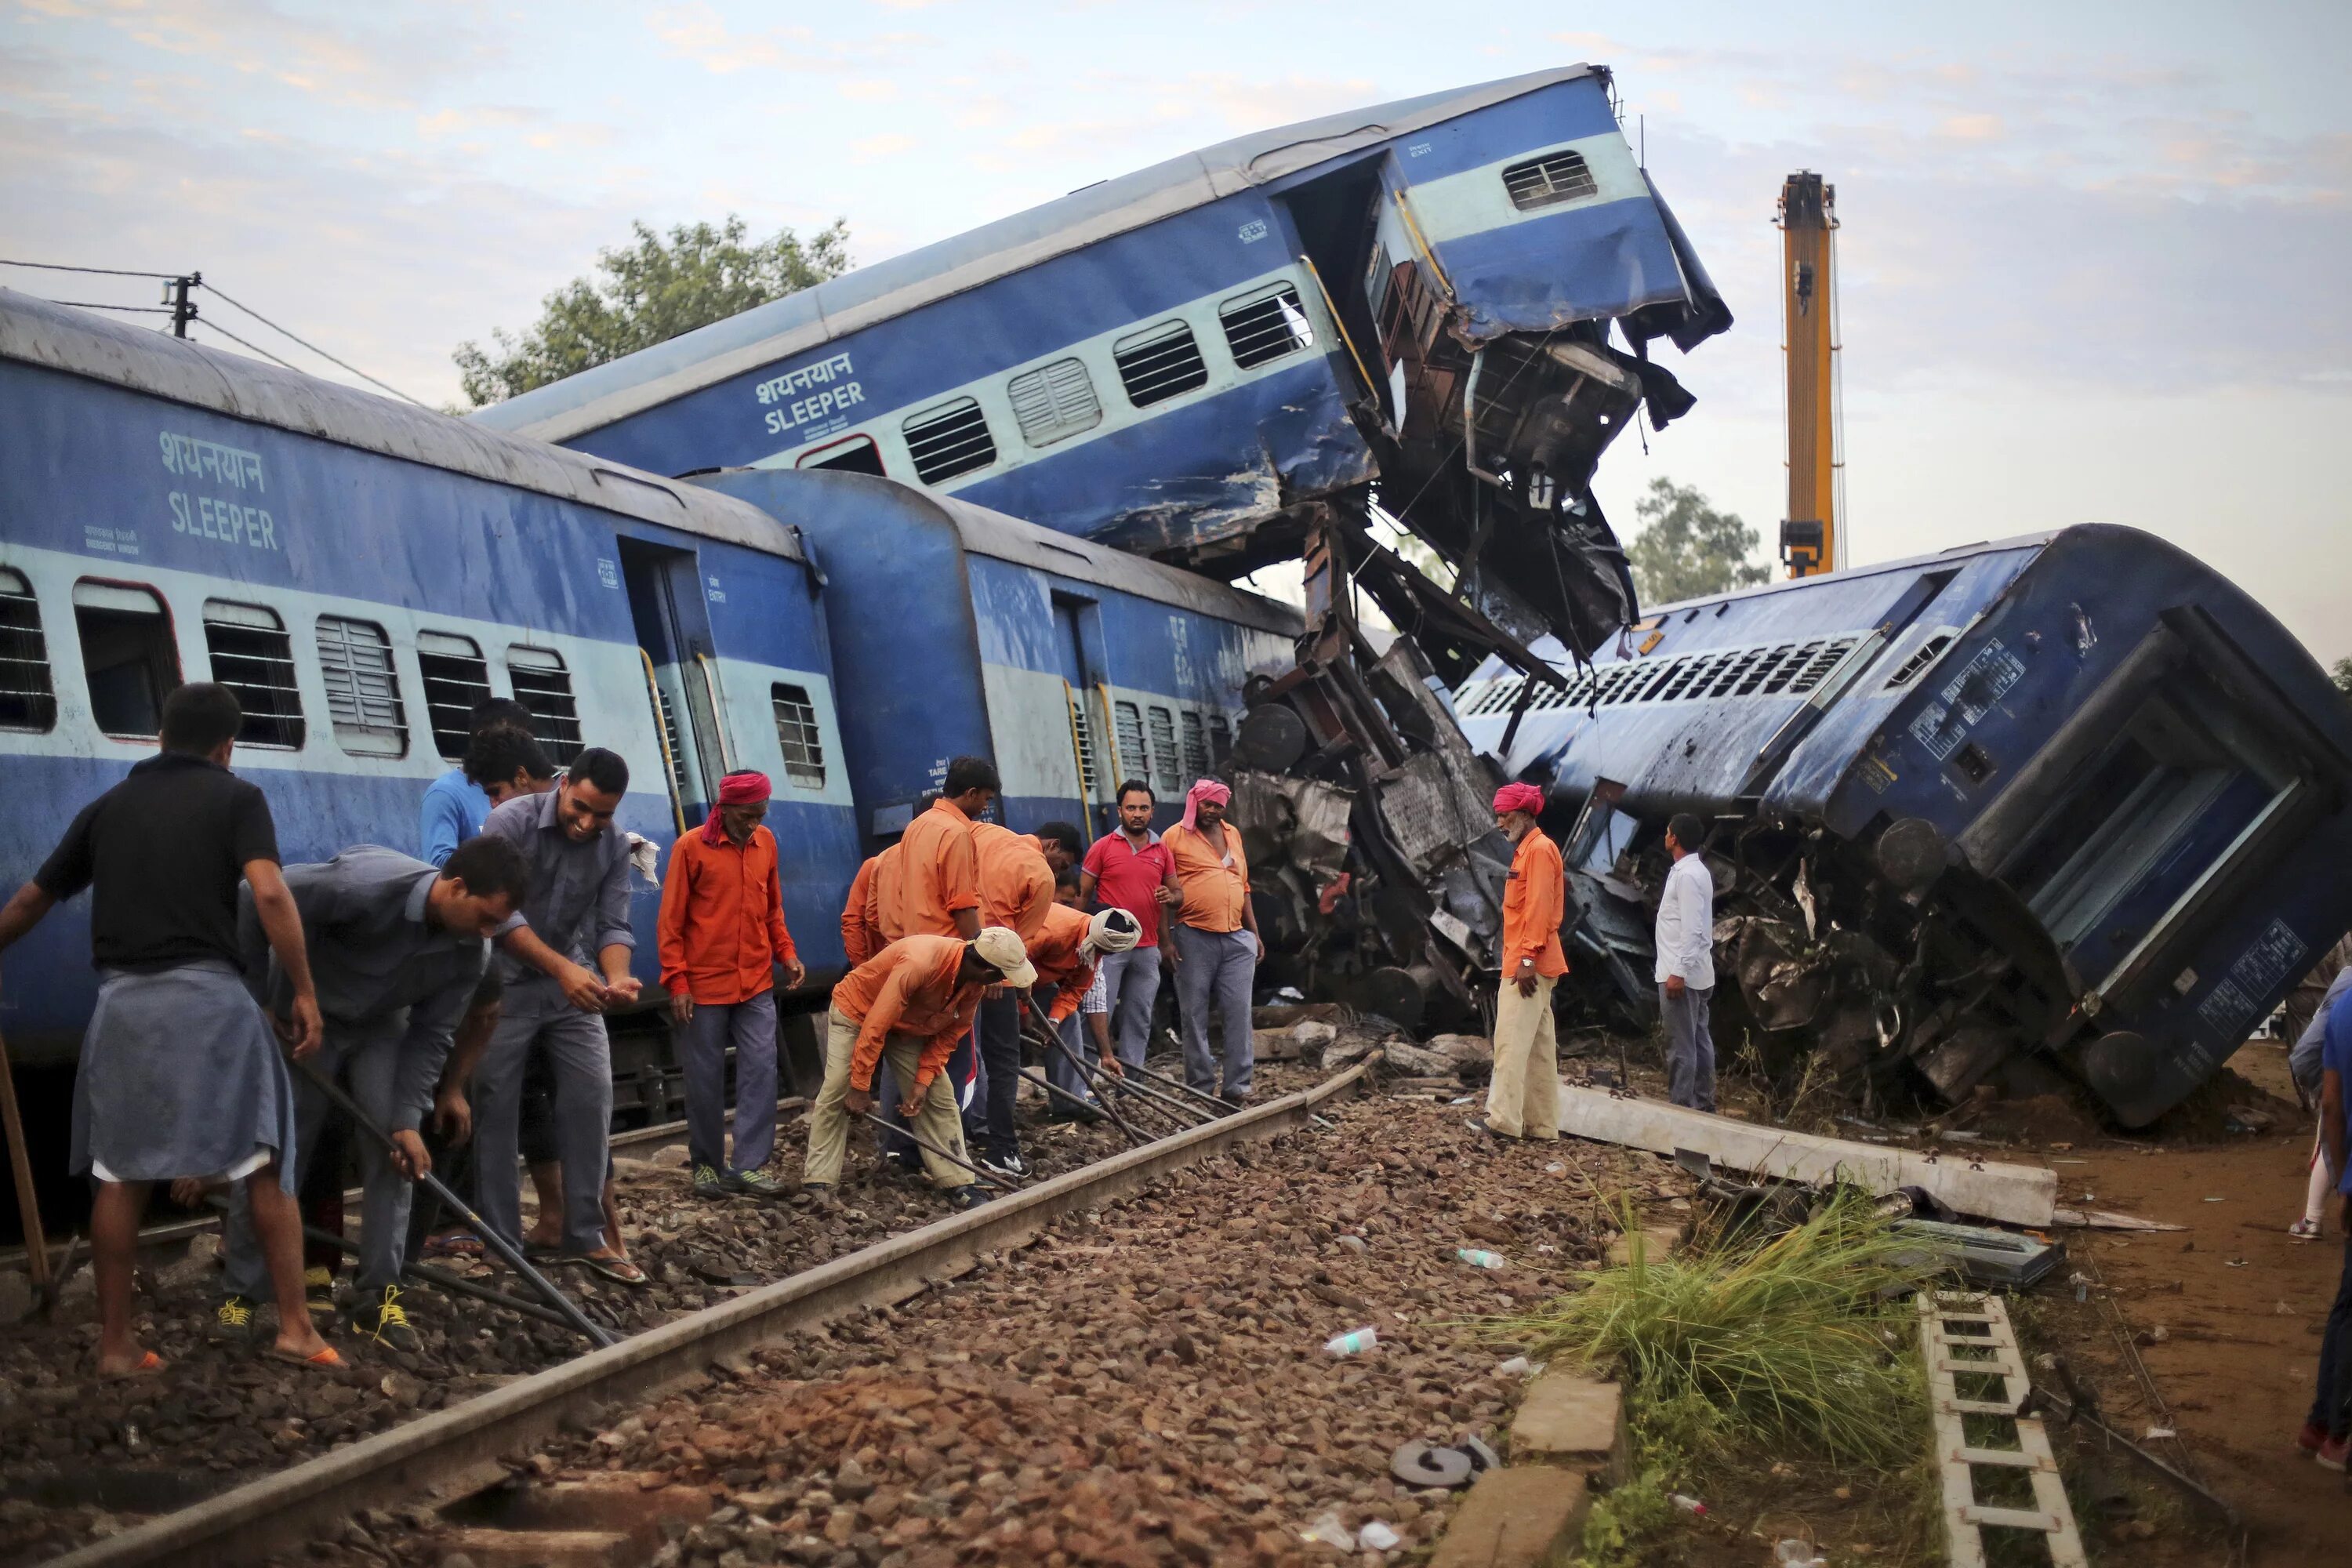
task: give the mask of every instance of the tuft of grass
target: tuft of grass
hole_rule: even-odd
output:
[[[1842,1191],[1801,1226],[1768,1239],[1736,1234],[1685,1258],[1650,1259],[1629,1206],[1620,1210],[1622,1227],[1635,1241],[1630,1264],[1605,1273],[1580,1293],[1556,1299],[1528,1314],[1488,1323],[1495,1335],[1611,1369],[1653,1410],[1706,1408],[1711,1430],[1689,1438],[1735,1437],[1798,1445],[1825,1458],[1889,1472],[1909,1464],[1918,1448],[1923,1392],[1915,1355],[1916,1319],[1903,1298],[1933,1275],[1861,1194]]]

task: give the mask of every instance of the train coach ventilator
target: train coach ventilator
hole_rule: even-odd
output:
[[[1020,1247],[1054,1222],[1137,1191],[1186,1166],[1309,1124],[1315,1108],[1356,1092],[1368,1069],[1360,1064],[1308,1089],[1103,1160],[685,1317],[170,1514],[163,1515],[54,1560],[59,1568],[118,1568],[165,1563],[176,1568],[249,1563],[302,1546],[365,1510],[449,1501],[496,1484],[509,1473],[500,1459],[551,1439],[564,1426],[623,1401],[642,1402],[697,1382],[708,1367],[744,1354],[768,1341],[868,1308],[896,1305],[971,1270],[980,1257]]]

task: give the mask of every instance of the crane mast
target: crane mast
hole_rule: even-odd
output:
[[[1780,535],[1780,558],[1792,580],[1835,570],[1846,563],[1840,513],[1842,459],[1835,372],[1834,190],[1817,174],[1801,170],[1786,179],[1776,221],[1783,235],[1783,301],[1788,501]]]

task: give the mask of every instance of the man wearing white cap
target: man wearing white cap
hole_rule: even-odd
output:
[[[1130,911],[1112,907],[1089,916],[1058,900],[1046,910],[1042,926],[1026,949],[1041,986],[1052,989],[1044,1004],[1046,1019],[1070,1050],[1069,1058],[1055,1052],[1046,1062],[1048,1082],[1082,1100],[1092,1099],[1077,1062],[1084,1047],[1076,1037],[1076,1020],[1082,1014],[1094,1033],[1094,1045],[1105,1073],[1122,1076],[1109,1032],[1108,1007],[1087,1008],[1087,994],[1099,985],[1102,958],[1135,949],[1141,934],[1140,924]],[[1055,1113],[1067,1116],[1066,1102],[1055,1101]],[[1075,897],[1075,883],[1065,883],[1063,891]]]
[[[803,1187],[820,1205],[832,1206],[845,1151],[849,1119],[874,1110],[874,1078],[885,1057],[906,1096],[899,1109],[922,1138],[955,1159],[922,1150],[926,1173],[959,1209],[984,1201],[971,1170],[954,1162],[968,1159],[956,1098],[941,1073],[948,1058],[972,1026],[983,988],[999,984],[1026,990],[1037,978],[1016,932],[998,926],[983,930],[973,940],[931,935],[903,936],[836,983],[832,994],[825,1078],[811,1115]]]

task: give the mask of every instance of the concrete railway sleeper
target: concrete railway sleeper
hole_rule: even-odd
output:
[[[970,1271],[978,1258],[1022,1246],[1059,1219],[1100,1209],[1196,1163],[1307,1126],[1313,1110],[1354,1093],[1364,1070],[1360,1066],[1314,1087],[1044,1181],[971,1211],[900,1235],[457,1404],[87,1545],[55,1561],[78,1565],[171,1563],[175,1567],[256,1561],[315,1542],[331,1542],[362,1510],[393,1509],[466,1496],[507,1475],[502,1459],[528,1453],[586,1419],[707,1379],[707,1368],[733,1362],[778,1338],[902,1301]]]

